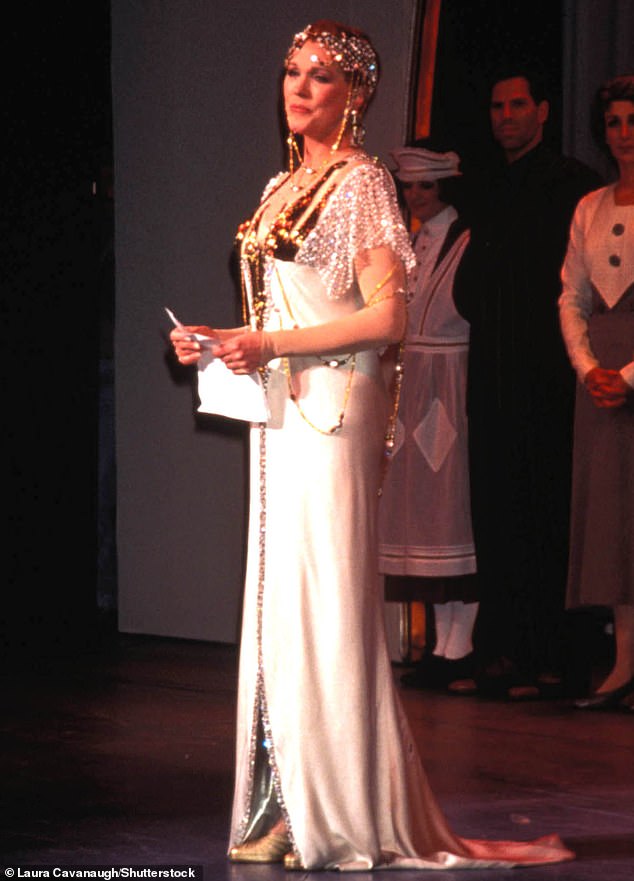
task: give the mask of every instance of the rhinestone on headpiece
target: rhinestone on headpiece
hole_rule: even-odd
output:
[[[346,34],[336,35],[328,31],[320,31],[314,30],[311,24],[302,31],[296,34],[286,56],[287,65],[292,54],[301,48],[309,40],[315,41],[327,51],[333,61],[338,63],[345,73],[358,76],[361,83],[366,86],[371,93],[376,87],[378,79],[378,60],[375,52],[368,40],[353,34]]]

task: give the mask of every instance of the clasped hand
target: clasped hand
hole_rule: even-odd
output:
[[[601,408],[617,408],[625,404],[627,394],[633,390],[626,382],[618,371],[596,367],[589,370],[584,379],[585,385],[592,398],[594,404]]]
[[[275,356],[269,335],[261,331],[252,331],[246,327],[231,329],[218,329],[207,326],[185,326],[171,331],[170,336],[177,358],[181,364],[188,365],[196,363],[202,355],[203,347],[200,341],[190,338],[194,334],[202,335],[219,343],[211,346],[211,352],[214,357],[220,359],[235,374],[246,374],[251,373]]]

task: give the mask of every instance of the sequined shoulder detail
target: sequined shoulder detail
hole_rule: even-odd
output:
[[[285,180],[288,176],[288,172],[282,170],[269,180],[264,189],[260,200],[262,204]]]
[[[299,248],[316,224],[335,186],[330,179],[347,163],[346,159],[332,165],[302,195],[280,211],[270,228],[264,244],[277,259],[293,261]]]
[[[325,286],[329,297],[338,298],[346,294],[354,281],[354,259],[362,251],[385,246],[390,247],[410,273],[416,263],[408,235],[398,206],[394,184],[386,168],[379,162],[368,159],[350,169],[330,197],[314,228],[301,245],[295,258],[296,262],[313,267],[317,270]]]

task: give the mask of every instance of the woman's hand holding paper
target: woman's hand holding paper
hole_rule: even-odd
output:
[[[250,374],[276,356],[270,334],[260,331],[251,331],[247,329],[241,329],[237,334],[233,332],[233,336],[221,340],[221,345],[214,348],[213,353],[215,357],[220,358],[228,369],[237,374]]]
[[[205,325],[183,325],[174,329],[170,333],[170,338],[179,362],[185,365],[195,364],[200,358],[203,352],[211,349],[212,354],[216,357],[216,348],[218,343],[222,343],[244,332],[244,328],[222,329],[212,328]]]

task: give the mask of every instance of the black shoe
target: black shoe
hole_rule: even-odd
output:
[[[575,700],[573,705],[578,709],[595,710],[611,709],[617,707],[622,699],[627,698],[630,693],[634,690],[634,677],[633,677],[618,688]]]
[[[633,690],[620,700],[618,704],[618,708],[621,712],[630,713],[630,714],[634,713],[634,690]]]
[[[507,696],[510,701],[551,700],[564,697],[564,687],[561,678],[554,675],[543,675],[535,679],[519,681],[508,689]]]
[[[425,656],[418,662],[413,670],[401,675],[400,681],[403,686],[409,688],[437,688],[446,682],[446,674],[445,669],[447,662],[444,658],[431,654]]]
[[[522,684],[522,680],[514,663],[505,657],[501,657],[481,668],[474,677],[477,685],[478,693],[488,698],[508,698],[509,689],[518,684]]]
[[[470,677],[459,679],[452,679],[447,686],[447,690],[450,695],[461,697],[477,695],[478,693],[478,686],[476,680]]]
[[[446,660],[446,685],[448,686],[452,683],[459,680],[464,680],[473,678],[475,671],[475,660],[474,653],[472,652],[467,655],[455,660]]]

